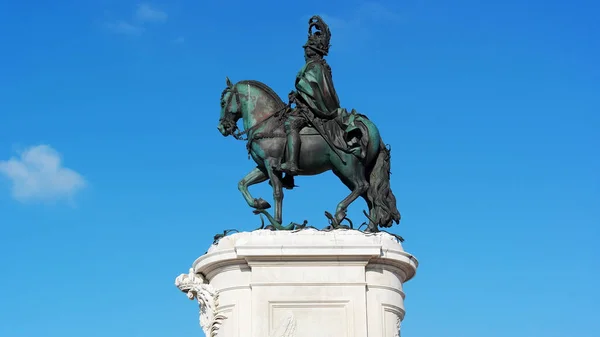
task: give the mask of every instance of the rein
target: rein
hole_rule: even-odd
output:
[[[240,131],[236,123],[230,118],[226,118],[224,119],[231,123],[233,128],[232,135],[236,140],[247,141],[249,138],[243,138],[244,135],[246,135],[256,129],[263,124],[272,118],[280,115],[281,113],[289,108],[289,105],[287,105],[282,108],[276,111],[271,114],[266,118],[247,129]],[[236,102],[238,109],[241,109],[239,94],[235,87],[231,89],[232,96],[235,96]],[[231,97],[230,99],[228,105],[231,103]]]
[[[243,139],[243,136],[256,129],[263,124],[272,118],[277,116],[288,108],[288,106],[286,106],[276,111],[270,115],[268,117],[257,123],[253,126],[243,131],[240,131],[236,124],[234,127],[234,131],[232,135],[236,140],[240,140],[245,141],[249,139],[247,138]]]

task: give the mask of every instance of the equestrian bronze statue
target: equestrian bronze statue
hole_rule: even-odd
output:
[[[309,20],[308,39],[304,47],[305,63],[295,78],[295,90],[290,93],[286,104],[267,84],[252,80],[244,80],[233,84],[228,78],[220,99],[221,109],[218,129],[223,136],[233,135],[237,139],[246,139],[249,155],[258,165],[239,182],[238,187],[248,205],[255,209],[255,214],[263,214],[269,220],[270,228],[277,230],[289,230],[304,227],[294,223],[282,225],[282,211],[283,189],[294,189],[294,176],[314,176],[330,170],[351,190],[350,194],[339,203],[333,215],[325,212],[330,221],[330,228],[349,228],[341,222],[348,220],[351,228],[353,223],[346,218],[347,207],[361,196],[368,206],[366,232],[378,232],[380,227],[387,228],[400,221],[400,214],[396,206],[396,199],[390,187],[390,151],[383,142],[378,129],[365,115],[342,108],[333,83],[331,69],[324,57],[328,55],[331,35],[329,28],[320,17],[314,16]],[[272,206],[261,198],[255,198],[248,192],[248,186],[268,181],[272,187],[275,207],[273,215],[266,211]],[[241,118],[244,131],[238,130],[238,122]]]

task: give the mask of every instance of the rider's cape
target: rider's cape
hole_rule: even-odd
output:
[[[310,60],[304,66],[297,75],[295,85],[299,98],[306,104],[316,117],[323,119],[329,120],[336,117],[340,104],[337,94],[334,87],[330,70],[323,60]]]
[[[348,152],[355,152],[360,158],[364,153],[364,145],[357,148],[349,148],[347,143],[348,139],[348,135],[356,131],[366,132],[367,131],[364,127],[360,127],[354,123],[357,113],[353,110],[350,115],[345,109],[340,107],[340,102],[334,87],[330,69],[326,64],[324,60],[309,60],[297,74],[295,88],[300,99],[311,111],[317,118],[323,121],[323,128],[327,138],[331,140],[337,149]],[[332,120],[338,118],[338,123]]]

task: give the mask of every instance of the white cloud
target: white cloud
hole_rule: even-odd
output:
[[[61,159],[61,155],[51,147],[47,145],[40,145],[31,147],[20,153],[18,157],[13,157],[5,161],[0,161],[0,173],[8,178],[12,183],[12,194],[15,199],[22,202],[37,200],[51,201],[62,199],[70,199],[78,192],[86,186],[86,182],[80,174],[71,169],[62,166]]]
[[[140,4],[137,8],[135,15],[136,19],[142,22],[163,22],[167,20],[168,15],[164,12],[154,8],[147,4]]]
[[[145,23],[158,23],[165,22],[168,16],[166,12],[158,10],[147,4],[139,4],[136,9],[131,20],[122,20],[106,23],[107,28],[114,33],[133,36],[138,36],[145,32]]]
[[[126,35],[130,35],[135,36],[140,35],[143,33],[144,29],[143,27],[137,26],[127,22],[123,21],[116,21],[118,22],[108,23],[106,24],[108,29],[115,33]]]

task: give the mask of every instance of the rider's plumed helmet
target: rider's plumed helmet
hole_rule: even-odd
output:
[[[309,20],[308,35],[308,39],[306,43],[302,48],[310,48],[318,53],[323,56],[327,55],[329,50],[331,34],[328,26],[323,20],[320,16],[314,15]]]

